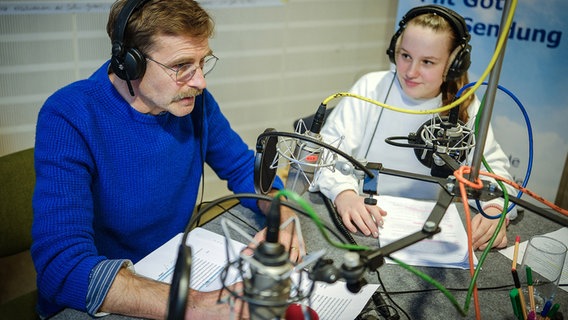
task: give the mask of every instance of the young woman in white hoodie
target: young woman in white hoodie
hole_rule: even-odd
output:
[[[463,18],[448,8],[435,5],[412,8],[402,19],[387,51],[392,64],[391,70],[366,74],[355,83],[349,92],[389,105],[412,110],[431,110],[450,104],[454,99],[458,90],[468,83],[467,70],[470,64],[470,36]],[[330,143],[344,136],[340,149],[356,159],[364,159],[370,162],[380,162],[386,168],[428,175],[431,169],[419,162],[412,148],[401,148],[385,142],[388,137],[406,135],[419,129],[421,125],[432,119],[432,114],[410,114],[397,112],[353,97],[344,97],[327,118],[321,132],[325,141]],[[359,183],[354,177],[329,170],[321,170],[315,185],[321,192],[333,201],[346,228],[353,233],[359,231],[366,235],[376,237],[387,213],[377,205],[364,204],[364,197],[359,195]],[[400,196],[418,199],[436,199],[440,187],[431,183],[385,175],[381,175],[379,183],[379,194]],[[484,150],[484,158],[495,173],[510,179],[508,158],[495,139],[490,127]],[[485,249],[497,226],[499,219],[490,219],[477,213],[472,219],[472,236],[474,249]],[[472,94],[459,108],[459,120],[472,129],[480,106],[479,99]],[[496,199],[482,203],[483,211],[490,216],[498,216],[502,211],[503,199]],[[492,246],[500,248],[507,246],[506,227],[504,222]],[[508,215],[508,219],[517,216],[513,209]],[[508,189],[510,194],[515,190]]]

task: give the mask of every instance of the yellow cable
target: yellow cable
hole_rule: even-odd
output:
[[[328,97],[321,103],[325,106],[330,101],[336,98],[343,97],[352,97],[377,105],[384,108],[403,113],[414,114],[432,114],[446,111],[462,103],[480,87],[485,79],[493,68],[508,36],[516,8],[518,0],[512,0],[511,9],[507,18],[505,26],[501,31],[494,54],[483,74],[482,74],[480,78],[472,87],[472,88],[465,93],[458,99],[447,105],[438,108],[426,110],[411,110],[388,105],[369,98],[364,97],[359,95],[347,92],[339,92]]]

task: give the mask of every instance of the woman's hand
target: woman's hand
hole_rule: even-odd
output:
[[[386,216],[387,212],[376,205],[368,205],[364,203],[364,198],[360,196],[352,190],[346,190],[338,195],[335,200],[335,204],[345,226],[348,230],[354,233],[358,230],[367,236],[371,235],[375,238],[378,238],[379,234],[378,230],[383,224],[383,216]]]
[[[476,214],[472,219],[472,245],[474,250],[484,250],[488,245],[490,240],[498,226],[499,219],[489,219],[480,214]],[[493,244],[493,248],[504,248],[507,244],[506,223],[503,223]],[[494,207],[489,207],[483,211],[489,215],[497,215],[501,213],[501,211]]]

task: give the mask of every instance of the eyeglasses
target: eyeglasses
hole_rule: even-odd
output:
[[[165,68],[174,72],[175,74],[175,81],[179,84],[187,83],[192,79],[196,72],[199,67],[202,71],[204,77],[213,70],[219,58],[212,54],[210,54],[203,59],[198,66],[191,64],[184,64],[180,65],[176,68],[170,67],[151,58],[147,57],[145,59],[152,61]]]

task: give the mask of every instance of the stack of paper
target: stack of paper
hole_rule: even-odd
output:
[[[226,238],[220,235],[202,228],[196,228],[188,235],[187,243],[192,247],[192,260],[190,286],[193,290],[206,291],[220,290],[223,286],[220,275],[228,262],[226,252]],[[363,309],[369,299],[379,286],[375,283],[364,286],[360,292],[355,294],[348,291],[344,282],[339,281],[333,284],[317,282],[311,298],[311,306],[318,314],[320,319],[354,319]],[[135,269],[138,274],[163,282],[170,283],[173,275],[179,247],[182,237],[181,233],[135,264]],[[241,280],[237,272],[231,271],[224,284],[228,285]],[[311,284],[303,272],[302,290],[306,290]],[[231,240],[237,253],[246,246],[244,244]],[[232,261],[236,257],[231,250],[228,250]],[[299,273],[294,273],[292,279],[298,279]],[[307,304],[307,300],[302,302]]]
[[[468,255],[467,234],[455,204],[451,204],[439,225],[442,231],[429,239],[425,239],[390,255],[407,264],[416,266],[439,267],[469,269]],[[435,205],[435,202],[414,200],[405,198],[380,195],[378,199],[378,205],[389,213],[384,218],[383,228],[379,230],[379,244],[384,246],[411,234],[420,231]],[[394,263],[391,259],[386,259],[386,263]],[[474,255],[474,262],[477,266],[477,259]]]

